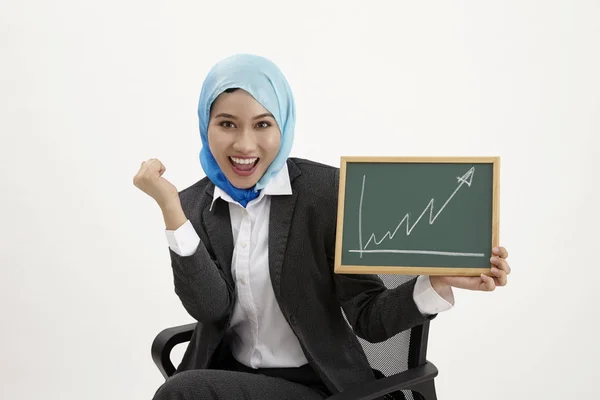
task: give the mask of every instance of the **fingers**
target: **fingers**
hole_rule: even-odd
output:
[[[140,170],[138,171],[138,175],[144,175],[148,173],[153,173],[157,172],[161,175],[165,172],[166,168],[161,161],[155,158],[151,158],[141,163]]]
[[[481,282],[480,289],[486,291],[491,291],[495,290],[496,286],[495,282],[493,278],[484,274],[481,274],[482,284]]]
[[[167,170],[160,160],[156,159],[150,159],[149,163],[148,164],[148,171],[154,174],[157,173],[160,177]]]
[[[154,158],[150,158],[142,163],[142,167],[143,166],[145,170],[147,170],[154,166],[155,167],[157,162],[160,163],[160,161]]]
[[[493,254],[505,259],[508,257],[508,253],[505,247],[499,246],[500,247],[495,247],[493,250]]]
[[[504,259],[497,257],[490,257],[490,262],[495,266],[502,271],[504,271],[507,275],[511,273],[511,269],[507,261]]]
[[[491,272],[492,276],[496,278],[497,287],[498,286],[505,286],[507,283],[507,273],[503,270],[499,269],[496,267],[492,267]]]
[[[495,282],[499,286],[505,286],[507,283],[507,276],[511,273],[511,269],[506,259],[508,255],[506,248],[501,246],[493,248],[493,252],[494,256],[490,258],[490,262],[494,265],[491,269],[491,273]]]
[[[146,184],[145,182],[149,182],[156,178],[156,175],[160,176],[164,173],[166,169],[162,163],[157,158],[151,158],[147,160],[142,162],[139,170],[133,179],[134,186],[140,187]]]

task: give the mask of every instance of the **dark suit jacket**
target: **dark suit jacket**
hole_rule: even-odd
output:
[[[275,295],[282,312],[296,335],[310,364],[330,390],[335,393],[362,382],[373,380],[374,375],[356,335],[372,342],[382,341],[400,332],[421,324],[428,319],[422,316],[413,299],[414,279],[395,289],[388,290],[376,275],[333,274],[333,268],[336,231],[339,169],[301,159],[288,159],[288,166],[293,194],[288,196],[272,196],[269,227],[269,269]],[[205,178],[179,193],[183,209],[202,241],[195,254],[182,258],[170,250],[176,292],[187,311],[198,323],[177,372],[208,367],[227,330],[236,298],[231,263],[234,246],[228,204],[220,198],[209,211],[215,185]],[[348,326],[340,309],[343,309],[354,331]]]

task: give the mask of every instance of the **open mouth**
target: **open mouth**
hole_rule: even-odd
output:
[[[233,169],[235,173],[241,176],[249,176],[255,171],[258,164],[260,160],[258,157],[229,157],[229,161],[231,162]]]

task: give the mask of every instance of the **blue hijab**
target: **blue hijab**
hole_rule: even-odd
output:
[[[208,178],[217,186],[227,193],[245,208],[248,202],[258,197],[260,192],[277,173],[283,168],[291,151],[294,136],[295,118],[295,103],[291,89],[285,77],[274,63],[263,57],[247,54],[238,54],[220,61],[211,69],[203,84],[198,106],[199,125],[202,143],[202,148],[199,155],[201,165]],[[211,105],[220,94],[231,88],[243,89],[253,96],[260,104],[274,116],[281,133],[281,143],[278,153],[264,174],[253,188],[245,189],[239,189],[232,185],[221,170],[209,148],[208,141],[208,129]]]

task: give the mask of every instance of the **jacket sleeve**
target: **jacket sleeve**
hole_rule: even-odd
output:
[[[369,274],[339,274],[333,273],[336,293],[342,308],[350,324],[358,336],[370,342],[378,342],[383,341],[403,331],[422,324],[436,315],[426,317],[421,314],[414,300],[414,289],[417,278],[416,277],[393,289],[388,289],[377,275]],[[332,226],[329,227],[328,252],[328,261],[332,272],[334,268],[336,231],[337,222],[334,216]],[[339,177],[339,170],[336,169],[333,185],[334,191],[332,195],[331,214],[337,216]]]
[[[233,297],[233,289],[228,286],[216,259],[211,256],[201,240],[196,250],[192,255],[184,256],[179,255],[169,248],[169,252],[173,271],[175,292],[180,299],[184,307],[193,318],[200,322],[215,322],[220,321],[227,317]]]
[[[202,224],[201,215],[209,199],[205,199],[195,191],[186,191],[186,193],[180,196],[183,208],[188,220],[178,231],[172,232],[178,237],[169,239],[169,252],[173,274],[175,291],[185,309],[193,318],[202,323],[212,323],[224,320],[230,312],[235,290],[227,281],[217,258],[211,248],[207,233]],[[189,240],[198,246],[189,245]],[[181,243],[176,243],[179,237]]]
[[[416,278],[409,281],[393,289],[387,289],[377,275],[349,274],[334,274],[336,292],[342,308],[350,324],[358,336],[370,342],[378,342],[386,340],[401,332],[422,324],[434,316],[426,317],[421,314],[414,301],[413,294]]]

